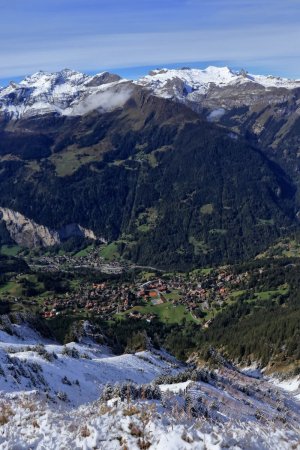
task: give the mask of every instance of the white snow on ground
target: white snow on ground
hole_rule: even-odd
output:
[[[104,385],[108,382],[114,383],[124,381],[130,381],[141,384],[148,383],[161,374],[168,374],[175,373],[181,366],[172,359],[160,352],[153,353],[147,352],[141,352],[134,354],[113,355],[107,348],[96,344],[77,343],[70,343],[64,346],[42,339],[26,326],[13,326],[14,329],[24,336],[24,340],[20,337],[0,331],[0,391],[11,392],[31,391],[37,389],[45,392],[54,397],[60,392],[66,393],[70,404],[77,406],[97,399]],[[41,342],[42,346],[37,344]]]
[[[293,395],[299,400],[300,400],[300,377],[298,376],[285,380],[272,379],[269,381],[271,381],[277,386],[289,392]]]
[[[21,324],[13,323],[9,320],[7,316],[2,315],[1,320],[2,330],[0,327],[0,347],[6,348],[7,344],[18,347],[19,346],[29,345],[33,345],[41,343],[44,344],[49,344],[54,342],[49,339],[43,337],[35,330],[29,325],[25,321]]]
[[[191,380],[187,380],[189,381],[179,383],[169,384],[165,384],[160,387],[162,391],[163,392],[167,392],[167,391],[175,393],[177,393],[181,391],[185,391],[190,384],[191,384]]]
[[[66,449],[64,450],[95,449],[109,450],[126,449],[134,450],[145,448],[156,450],[184,450],[193,449],[201,450],[222,449],[265,450],[287,450],[299,448],[299,435],[296,430],[269,422],[255,421],[249,416],[249,422],[235,421],[222,422],[206,417],[193,418],[189,413],[182,412],[174,406],[170,409],[167,398],[164,406],[158,401],[146,401],[122,402],[116,399],[113,406],[104,403],[96,402],[71,410],[59,405],[52,405],[42,396],[21,394],[12,398],[2,397],[0,404],[0,450],[19,450],[24,449],[49,450]]]
[[[240,369],[242,372],[243,373],[251,377],[256,378],[258,379],[263,377],[263,371],[256,362],[252,364],[245,367],[241,367]]]
[[[291,392],[287,392],[284,385],[276,387],[270,382],[248,376],[232,367],[220,367],[215,373],[205,369],[188,369],[164,351],[147,351],[134,354],[114,355],[107,347],[95,344],[91,338],[64,346],[43,338],[26,324],[3,326],[0,335],[0,450],[34,450],[125,449],[132,450],[149,448],[155,450],[221,449],[270,450],[300,448],[300,403],[295,396],[296,379],[290,385]],[[136,394],[125,395],[122,386],[133,386]],[[150,386],[158,376],[161,384],[157,387]],[[151,392],[161,393],[153,398]],[[145,394],[151,388],[150,397]],[[104,387],[109,382],[112,388]]]

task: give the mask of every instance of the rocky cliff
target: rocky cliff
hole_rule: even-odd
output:
[[[79,237],[94,240],[98,240],[95,234],[92,230],[86,229],[77,224],[69,224],[59,230],[60,231],[53,230],[43,225],[38,224],[34,221],[26,217],[20,213],[7,208],[0,207],[0,222],[4,223],[11,239],[20,246],[31,248],[36,247],[46,247],[58,245],[63,241],[73,237]]]

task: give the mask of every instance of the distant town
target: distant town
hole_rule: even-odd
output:
[[[159,317],[162,312],[166,312],[166,318],[175,316],[175,320],[192,320],[206,327],[210,325],[216,312],[229,303],[234,296],[243,294],[242,288],[248,277],[248,273],[235,274],[229,266],[224,268],[212,269],[204,269],[187,274],[161,273],[158,277],[156,272],[140,272],[134,281],[120,281],[113,278],[102,282],[81,282],[64,294],[50,294],[44,297],[42,302],[32,298],[27,298],[7,296],[8,301],[30,305],[35,305],[39,308],[41,316],[48,320],[60,315],[91,314],[105,320],[125,316],[134,320],[145,320],[149,322]],[[117,260],[108,261],[101,257],[95,249],[85,255],[77,257],[68,255],[38,256],[30,260],[31,268],[37,271],[47,271],[51,273],[87,270],[93,273],[99,272],[112,275],[119,275],[135,267],[128,263]]]

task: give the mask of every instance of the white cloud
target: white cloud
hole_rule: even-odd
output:
[[[225,31],[211,29],[183,32],[130,33],[73,37],[50,42],[41,40],[25,43],[21,50],[16,48],[11,52],[8,45],[0,50],[0,78],[34,72],[39,69],[48,70],[59,70],[66,67],[82,70],[98,71],[107,68],[117,68],[133,66],[165,64],[173,63],[177,61],[183,62],[216,60],[234,63],[247,67],[263,65],[266,70],[273,70],[282,68],[282,75],[287,74],[287,68],[300,78],[300,51],[297,45],[300,40],[300,26],[256,26],[252,25],[247,27],[236,27]],[[290,61],[291,68],[285,67],[285,61]]]
[[[96,109],[100,109],[103,111],[107,112],[123,106],[130,97],[132,91],[128,86],[115,89],[108,89],[103,92],[91,95],[78,104],[71,108],[71,115],[82,115],[87,113]],[[68,114],[68,111],[65,112]]]

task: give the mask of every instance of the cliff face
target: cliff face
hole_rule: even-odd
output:
[[[42,247],[52,246],[60,243],[60,238],[58,232],[51,230],[45,226],[38,224],[19,213],[20,212],[13,211],[7,208],[0,208],[0,219],[5,222],[6,228],[10,235],[11,239],[21,246],[30,247],[44,246]]]
[[[49,228],[43,225],[38,224],[34,221],[26,217],[20,213],[7,208],[0,207],[0,222],[3,222],[12,240],[19,245],[23,247],[33,248],[36,247],[46,247],[58,245],[63,241],[72,237],[80,237],[94,240],[98,239],[92,230],[86,229],[77,224],[69,224],[58,231]]]

